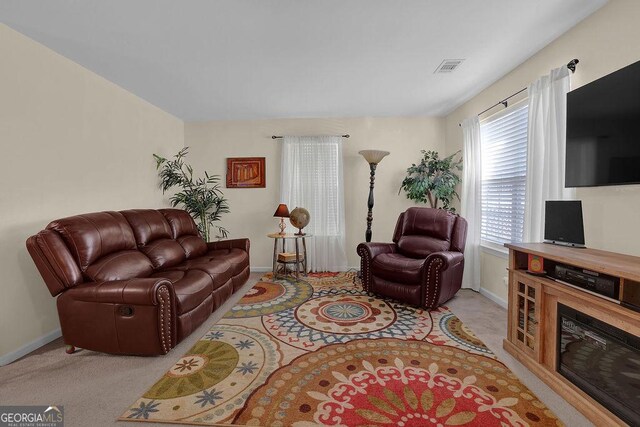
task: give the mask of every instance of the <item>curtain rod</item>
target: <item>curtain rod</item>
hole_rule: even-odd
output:
[[[505,108],[508,107],[508,100],[521,93],[527,90],[527,86],[500,101],[492,105],[481,112],[477,114],[479,116],[487,112],[493,108],[499,105],[503,105]],[[580,60],[576,59],[573,59],[567,64],[567,68],[573,73],[575,73],[576,67]],[[458,126],[461,126],[460,122]]]
[[[282,139],[283,137],[284,136],[280,136],[272,135],[271,139]],[[348,134],[343,134],[345,135],[341,135],[341,137],[346,138],[350,138],[350,135]]]

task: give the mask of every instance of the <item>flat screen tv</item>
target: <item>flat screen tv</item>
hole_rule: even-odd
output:
[[[640,61],[568,93],[567,102],[566,180],[565,187],[603,186],[640,183]]]
[[[544,239],[546,243],[550,243],[575,247],[584,247],[585,242],[584,233],[582,207],[581,201],[577,200],[569,201],[545,201],[545,220]]]

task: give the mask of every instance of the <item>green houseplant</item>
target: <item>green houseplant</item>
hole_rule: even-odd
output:
[[[184,163],[184,159],[188,152],[188,146],[176,153],[172,160],[153,154],[156,161],[156,167],[159,172],[160,186],[164,193],[175,186],[180,190],[170,197],[170,202],[173,207],[181,206],[193,217],[203,238],[208,242],[212,236],[211,232],[212,228],[218,229],[216,237],[226,238],[229,232],[222,226],[214,225],[215,222],[220,221],[222,214],[230,212],[228,202],[225,198],[219,183],[220,175],[211,175],[205,171],[204,177],[194,178],[193,169],[190,165]]]
[[[420,150],[423,156],[418,164],[413,164],[407,170],[407,175],[403,180],[398,194],[404,190],[408,199],[421,203],[429,203],[430,207],[435,208],[439,208],[439,202],[443,202],[441,208],[455,213],[455,209],[451,205],[454,197],[459,200],[459,196],[456,190],[456,186],[462,181],[456,172],[462,170],[462,158],[454,159],[460,154],[460,150],[445,158],[441,159],[436,151],[430,151]]]

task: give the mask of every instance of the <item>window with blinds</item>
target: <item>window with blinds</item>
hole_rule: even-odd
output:
[[[517,107],[494,119],[489,120],[481,125],[482,169],[482,212],[481,235],[483,242],[488,242],[502,246],[505,243],[515,243],[522,242],[524,217],[527,162],[527,136],[528,106],[526,105]]]

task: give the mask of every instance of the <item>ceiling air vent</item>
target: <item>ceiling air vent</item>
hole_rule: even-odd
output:
[[[450,73],[457,69],[464,60],[462,59],[447,59],[442,62],[436,69],[433,73]]]

